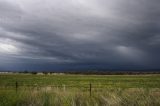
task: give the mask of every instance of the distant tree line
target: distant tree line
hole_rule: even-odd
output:
[[[157,72],[142,72],[144,71],[140,72],[142,71],[136,72],[138,71],[134,72],[136,71],[87,71],[83,72],[79,71],[73,71],[71,72],[66,72],[64,73],[71,74],[78,74],[91,75],[134,75],[147,74],[160,74],[160,72],[156,71]]]
[[[46,75],[49,74],[55,74],[53,73],[62,74],[60,73],[67,74],[75,74],[90,75],[133,75],[148,74],[160,74],[160,71],[146,71],[148,72],[142,71],[91,71],[93,70],[89,71],[63,71],[65,72],[61,71],[60,72],[48,71],[25,71],[27,70],[19,72],[17,73],[28,73],[36,75],[36,74],[41,73]]]

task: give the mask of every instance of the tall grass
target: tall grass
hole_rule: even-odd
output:
[[[52,88],[44,87],[42,88],[37,89],[31,88],[24,88],[20,90],[16,93],[16,91],[14,90],[7,90],[5,89],[0,91],[0,106],[160,106],[160,89],[158,88],[151,89],[139,88],[128,88],[124,89],[120,88],[106,89],[94,89],[92,92],[92,96],[90,96],[88,91],[83,91],[79,89],[67,89],[67,90]]]
[[[106,76],[100,75],[45,75],[41,75],[19,74],[0,74],[0,106],[160,106],[160,75],[117,75]],[[92,87],[91,96],[90,95],[89,83],[92,83]],[[16,90],[16,82],[18,82],[17,85],[17,93]]]

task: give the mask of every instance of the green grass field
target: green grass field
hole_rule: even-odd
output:
[[[21,74],[0,74],[0,106],[160,106],[160,75],[103,75],[43,75]],[[91,89],[89,88],[91,83]],[[17,83],[17,89],[16,86],[16,81]]]

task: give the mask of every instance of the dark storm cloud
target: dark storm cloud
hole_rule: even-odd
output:
[[[24,68],[29,67],[32,69],[33,65],[28,64],[43,64],[44,67],[51,67],[55,68],[57,64],[67,67],[63,65],[69,64],[69,68],[79,64],[77,67],[93,67],[100,68],[98,67],[121,68],[130,67],[134,68],[138,67],[155,68],[160,68],[158,63],[160,59],[159,52],[160,54],[160,10],[159,6],[160,2],[159,0],[130,0],[132,1],[124,0],[85,0],[52,0],[54,1],[46,0],[47,1],[39,0],[0,0],[0,55],[1,69],[5,69],[7,65],[19,67]]]

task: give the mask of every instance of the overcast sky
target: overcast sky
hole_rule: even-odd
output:
[[[78,69],[154,69],[160,69],[160,0],[0,0],[0,70],[49,70]]]

